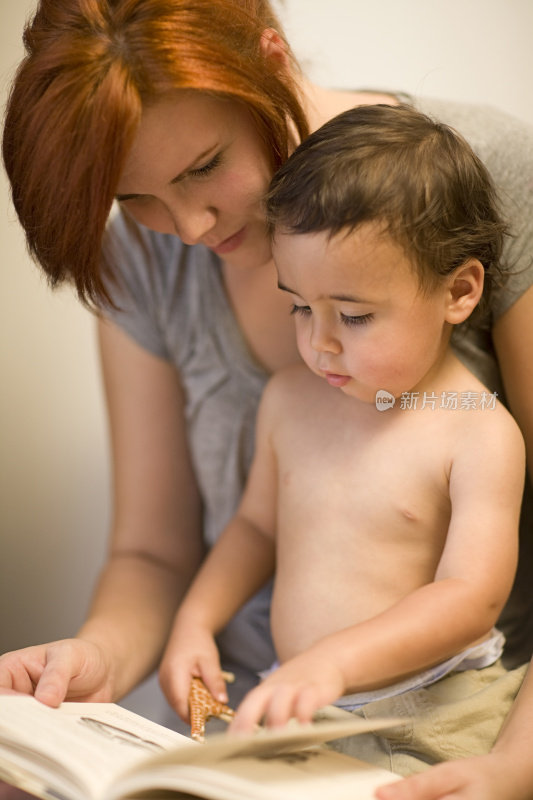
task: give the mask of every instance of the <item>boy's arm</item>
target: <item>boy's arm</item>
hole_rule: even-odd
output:
[[[510,416],[502,408],[490,419],[491,411],[475,412],[485,414],[484,422],[491,420],[493,425],[475,426],[462,430],[449,474],[449,489],[452,512],[446,540],[433,582],[418,588],[381,615],[356,627],[358,647],[351,647],[341,631],[338,639],[347,645],[345,665],[348,691],[377,687],[418,672],[451,656],[486,634],[496,622],[511,590],[518,558],[518,525],[525,473],[525,457],[523,440],[518,428]],[[372,686],[365,686],[365,675],[372,675]],[[364,640],[363,650],[358,646]]]
[[[282,725],[293,715],[306,722],[319,706],[335,700],[342,694],[379,688],[416,673],[457,653],[487,633],[495,623],[510,591],[516,567],[518,544],[518,522],[524,477],[524,446],[518,427],[504,411],[493,416],[493,425],[480,436],[479,425],[463,431],[450,472],[450,493],[452,512],[446,543],[433,582],[422,586],[376,617],[323,638],[303,653],[290,660],[245,698],[232,725],[233,730],[247,730],[265,714],[267,724]]]
[[[223,702],[228,702],[214,638],[239,609],[273,575],[275,562],[275,536],[277,477],[276,459],[272,446],[272,428],[274,415],[267,387],[259,411],[256,432],[256,451],[242,500],[237,511],[206,558],[177,613],[165,656],[167,698],[184,719],[188,718],[187,700],[191,676],[200,676],[213,696]]]

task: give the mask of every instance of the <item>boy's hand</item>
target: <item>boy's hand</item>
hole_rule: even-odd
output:
[[[302,723],[310,722],[315,711],[337,699],[343,694],[345,687],[344,676],[330,654],[324,654],[319,647],[308,650],[285,663],[244,698],[229,729],[230,733],[249,733],[264,719],[264,724],[270,727],[279,727],[284,725],[293,717]]]
[[[34,646],[7,653],[0,657],[0,691],[7,692],[14,691],[19,693],[33,695],[44,704],[55,707],[65,700],[76,701],[110,701],[112,696],[110,668],[101,649],[94,643],[81,639],[66,639],[47,644]]]
[[[197,625],[177,619],[160,668],[159,679],[164,692],[169,702],[185,722],[190,722],[188,701],[192,677],[200,677],[213,698],[224,704],[228,702],[225,682],[221,668],[217,645],[211,632]]]

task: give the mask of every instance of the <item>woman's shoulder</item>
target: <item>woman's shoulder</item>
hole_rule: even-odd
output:
[[[202,294],[215,291],[216,281],[209,280],[209,253],[205,248],[185,246],[176,236],[157,233],[139,224],[117,205],[112,209],[103,242],[103,258],[108,273],[107,286],[116,308],[104,308],[102,313],[121,327],[140,344],[154,354],[164,358],[175,357],[168,348],[175,349],[173,343],[186,341],[194,317],[202,314],[200,306]]]
[[[533,126],[524,120],[506,111],[491,105],[425,97],[411,97],[412,105],[421,111],[451,126],[464,136],[478,154],[492,170],[497,169],[512,175],[517,174],[521,164],[525,162],[533,165]]]

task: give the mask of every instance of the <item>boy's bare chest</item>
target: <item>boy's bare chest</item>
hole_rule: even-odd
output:
[[[323,410],[310,394],[299,415],[290,413],[277,433],[278,490],[277,566],[272,615],[275,644],[283,660],[322,636],[374,616],[423,583],[432,580],[446,540],[450,513],[445,439],[437,436],[431,419],[402,418],[397,424],[372,425],[372,415],[361,420],[344,413],[344,403]]]
[[[323,409],[310,401],[304,414],[292,416],[289,424],[285,424],[277,445],[279,488],[280,525],[292,531],[291,539],[298,538],[298,530],[304,530],[307,541],[315,529],[318,535],[333,518],[336,524],[332,528],[341,537],[349,537],[355,543],[360,537],[393,541],[398,537],[425,538],[428,532],[438,533],[438,539],[447,528],[450,510],[448,486],[449,462],[449,440],[446,433],[430,413],[404,412],[405,416],[390,423],[372,425],[372,414],[359,420],[356,415],[345,414],[342,402],[338,408]]]

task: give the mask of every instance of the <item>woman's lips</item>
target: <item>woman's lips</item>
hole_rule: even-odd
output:
[[[246,231],[245,226],[236,233],[224,240],[215,247],[209,248],[218,255],[224,255],[231,252],[240,246],[245,236]]]
[[[337,387],[342,387],[346,385],[350,381],[350,377],[348,376],[331,373],[325,373],[324,377],[328,383],[332,386]]]

